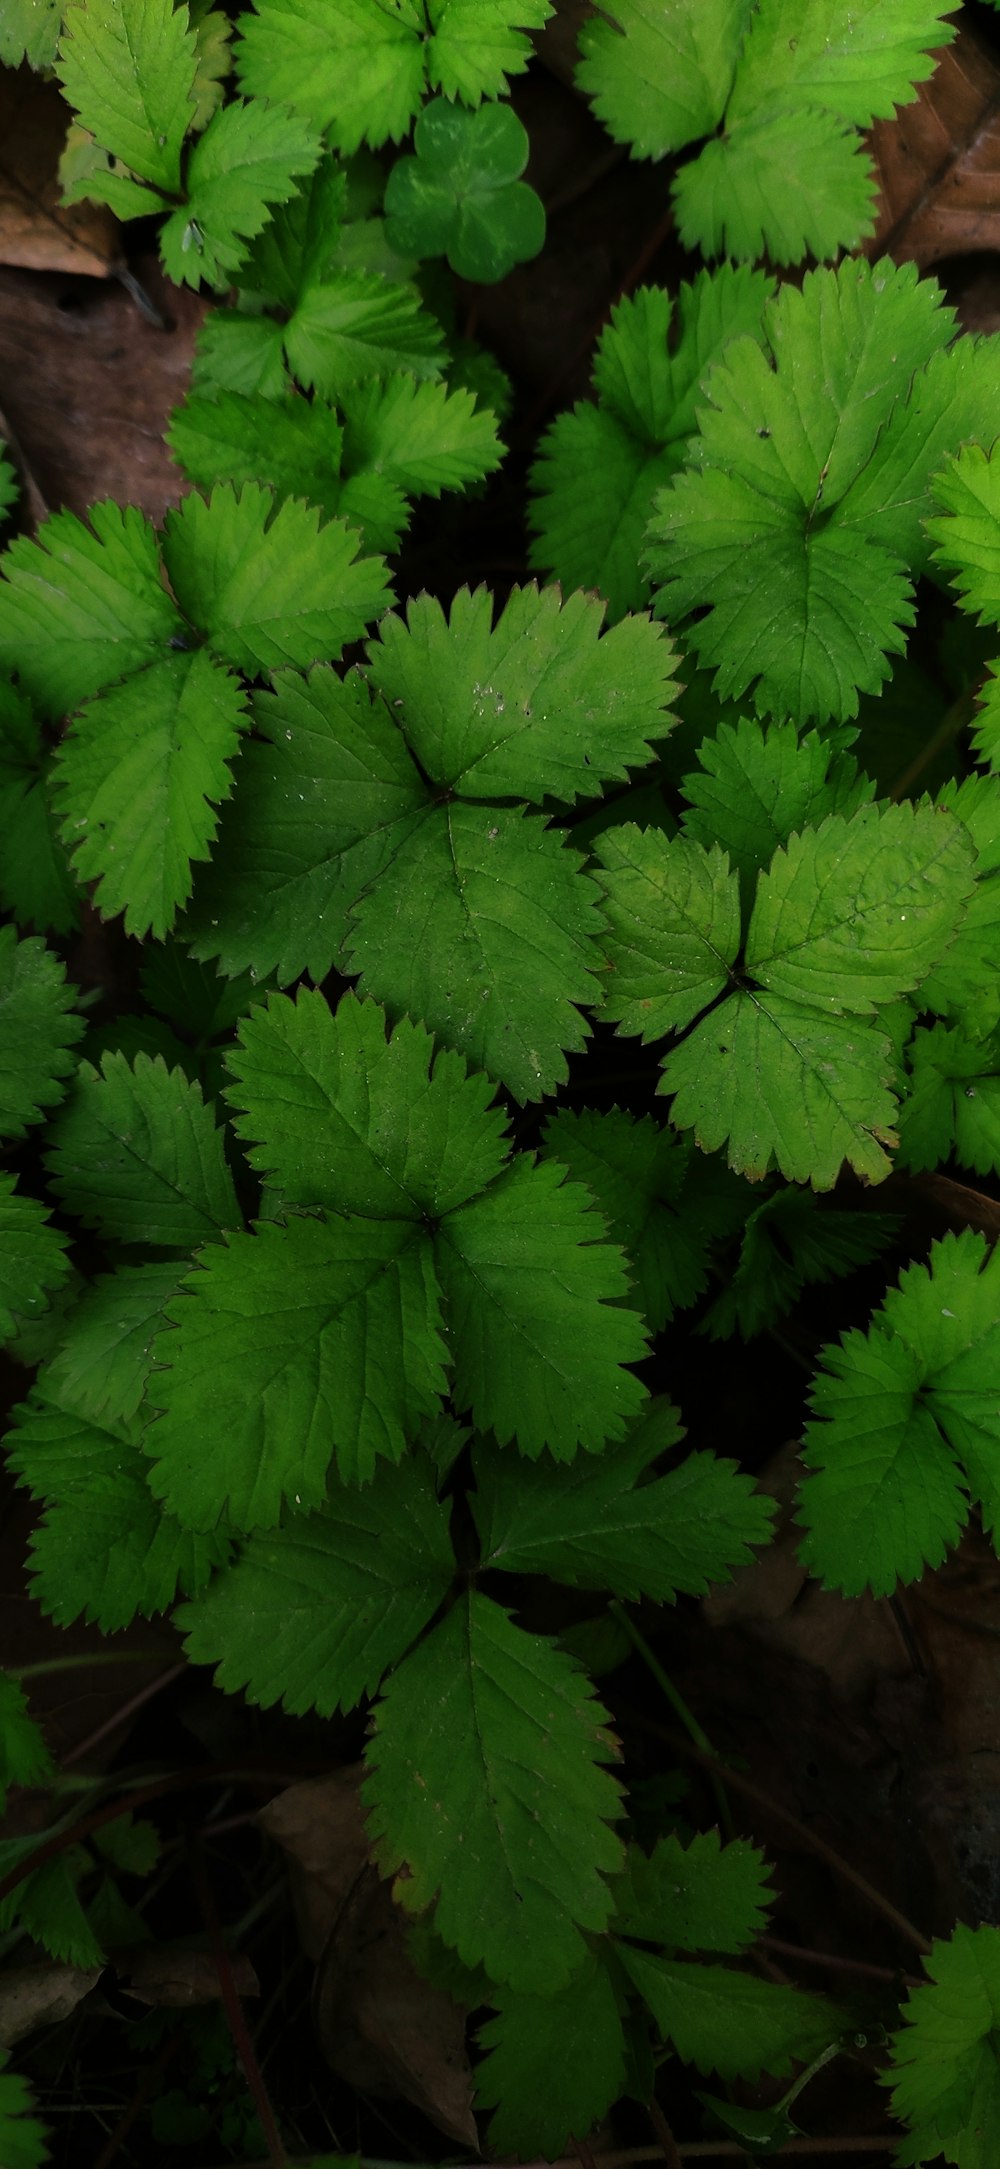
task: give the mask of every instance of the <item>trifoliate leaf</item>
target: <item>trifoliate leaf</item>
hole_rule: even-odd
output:
[[[87,1287],[64,1323],[57,1352],[45,1371],[45,1382],[64,1409],[73,1409],[94,1420],[127,1421],[138,1411],[151,1365],[153,1339],[163,1324],[167,1301],[177,1288],[181,1272],[176,1261],[123,1267]]]
[[[97,883],[95,901],[106,918],[123,912],[126,933],[162,938],[192,891],[192,861],[208,858],[217,824],[214,808],[231,790],[230,764],[238,746],[246,699],[235,679],[203,650],[164,659],[86,705],[61,743],[55,771],[55,802],[78,880]]]
[[[364,1492],[337,1487],[329,1506],[269,1534],[252,1536],[235,1560],[218,1574],[204,1594],[180,1608],[176,1621],[186,1635],[185,1654],[194,1662],[216,1664],[216,1685],[229,1692],[245,1691],[250,1701],[267,1708],[279,1700],[292,1716],[315,1710],[325,1719],[375,1693],[385,1673],[398,1663],[449,1592],[455,1571],[446,1510],[438,1504],[430,1465],[413,1457],[394,1468],[382,1467]]]
[[[783,110],[772,102],[755,114],[710,139],[695,159],[681,167],[674,184],[673,197],[679,233],[686,247],[751,260],[767,255],[772,262],[791,265],[808,254],[822,260],[850,247],[871,227],[878,195],[870,161],[858,136],[833,113],[798,104]]]
[[[802,737],[791,723],[772,723],[766,730],[757,722],[744,718],[734,725],[723,724],[715,736],[705,738],[698,750],[699,768],[685,777],[681,788],[689,806],[683,817],[683,832],[705,847],[717,842],[746,882],[769,865],[776,850],[800,830],[814,827],[829,813],[851,814],[874,795],[874,785],[847,754],[837,751],[827,735],[811,732]]]
[[[18,2074],[6,2068],[6,2056],[0,2059],[0,2157],[9,2169],[41,2169],[48,2156],[45,2127],[34,2114],[35,2098],[27,2082]],[[37,43],[27,48],[27,59],[38,68],[49,63],[51,56],[50,40],[58,29],[59,15],[56,11],[52,28],[43,45],[40,34]],[[4,57],[0,40],[0,57]]]
[[[973,888],[975,860],[964,828],[945,811],[902,804],[860,807],[850,818],[832,814],[818,827],[789,838],[759,882],[746,945],[746,967],[755,980],[774,994],[833,1013],[873,1014],[876,1008],[915,988],[948,947]]]
[[[805,1286],[846,1276],[873,1258],[892,1238],[899,1224],[889,1215],[849,1211],[821,1211],[813,1194],[782,1187],[747,1217],[737,1264],[727,1285],[712,1306],[701,1327],[714,1338],[728,1338],[737,1330],[746,1341],[773,1325],[792,1305]]]
[[[960,2169],[991,2169],[1000,2121],[1000,2060],[997,2043],[1000,2020],[1000,1935],[993,1925],[971,1928],[959,1922],[949,1939],[936,1941],[924,1963],[930,1980],[912,1989],[902,2010],[904,2029],[893,2036],[890,2074],[893,2114],[911,2128],[897,2156],[902,2163],[921,2164],[940,2158]]]
[[[5,1341],[15,1336],[24,1324],[46,1309],[49,1297],[64,1284],[71,1267],[65,1253],[67,1237],[50,1223],[48,1210],[32,1196],[18,1193],[16,1177],[6,1174],[0,1175],[0,1340]]]
[[[879,1182],[890,1172],[887,1148],[895,1144],[892,1048],[887,1036],[854,1017],[826,1016],[774,994],[764,997],[741,991],[704,1019],[665,1058],[660,1090],[674,1095],[670,1119],[679,1129],[691,1128],[704,1152],[715,1152],[728,1142],[729,1166],[754,1182],[774,1168],[794,1182],[810,1182],[816,1190],[832,1189],[844,1160],[866,1181]]]
[[[62,25],[63,7],[62,0],[9,0],[0,23],[0,64],[8,68],[16,68],[24,61],[35,71],[45,71],[54,65]],[[20,2169],[20,2164],[15,2163],[12,2169]]]
[[[583,25],[578,42],[582,59],[576,75],[577,85],[589,95],[600,120],[616,141],[628,143],[636,157],[658,158],[710,133],[721,119],[730,93],[741,39],[751,13],[751,0],[686,0],[666,12],[655,0],[615,0]]]
[[[92,694],[154,661],[183,633],[183,623],[162,582],[154,529],[138,510],[105,501],[89,508],[87,526],[70,512],[58,512],[43,523],[36,540],[16,539],[0,561],[6,579],[0,583],[0,665],[17,673],[23,690],[49,714],[60,715]]]
[[[139,1053],[131,1066],[121,1053],[104,1056],[100,1071],[82,1064],[69,1103],[49,1128],[47,1162],[55,1191],[69,1212],[119,1241],[187,1250],[224,1228],[238,1227],[241,1217],[225,1157],[222,1133],[198,1086],[160,1060]]]
[[[19,941],[13,926],[0,926],[0,1137],[21,1138],[29,1125],[41,1119],[44,1111],[62,1098],[77,1061],[72,1050],[84,1030],[83,1018],[71,1013],[76,990],[66,983],[62,964],[38,936]]]
[[[650,588],[640,563],[644,533],[656,492],[683,463],[688,440],[696,430],[696,401],[701,380],[731,338],[758,333],[763,305],[773,288],[762,272],[726,265],[681,287],[675,306],[664,289],[644,287],[617,304],[598,344],[592,375],[598,404],[582,403],[558,417],[542,437],[531,479],[532,564],[549,570],[568,588],[596,588],[607,597],[613,617],[646,604]]]
[[[445,255],[457,276],[477,283],[494,283],[506,277],[515,265],[537,255],[545,242],[545,208],[534,190],[520,178],[527,164],[530,146],[527,131],[509,105],[490,101],[471,113],[439,97],[423,107],[414,130],[413,155],[396,160],[385,191],[386,236],[391,246],[403,259]]]
[[[766,1926],[766,1910],[774,1895],[768,1885],[769,1867],[763,1853],[742,1838],[722,1845],[717,1830],[697,1834],[685,1845],[674,1833],[659,1839],[649,1857],[636,1846],[629,1847],[624,1875],[617,1888],[616,1933],[684,1952],[714,1951],[736,1953],[750,1946]]]
[[[913,613],[907,566],[920,556],[911,500],[923,497],[928,470],[911,444],[896,482],[883,446],[895,415],[903,415],[910,388],[950,337],[953,323],[932,282],[916,283],[915,268],[852,261],[807,275],[801,290],[789,283],[764,307],[762,341],[734,340],[706,384],[696,462],[659,494],[651,524],[650,569],[664,584],[663,607],[674,621],[709,604],[688,631],[700,660],[716,667],[715,691],[729,698],[755,685],[758,710],[793,716],[797,723],[856,714],[858,689],[874,692],[888,674],[886,653],[898,651]],[[942,386],[944,442],[950,424],[967,434],[968,415],[954,408]],[[866,611],[856,609],[856,564],[864,548]]]
[[[0,823],[5,841],[0,868],[0,901],[17,921],[64,934],[76,927],[79,903],[65,851],[58,837],[50,803],[51,759],[44,746],[41,732],[28,704],[12,687],[0,682]]]
[[[346,1483],[368,1483],[381,1456],[397,1462],[422,1417],[436,1415],[446,1385],[440,1302],[428,1237],[409,1220],[324,1217],[261,1224],[257,1231],[202,1250],[184,1291],[167,1309],[175,1329],[161,1334],[154,1352],[163,1369],[149,1380],[150,1404],[163,1412],[147,1433],[153,1491],[192,1528],[212,1529],[227,1512],[234,1527],[246,1530],[275,1528],[285,1500],[308,1511],[322,1504],[332,1461]],[[206,1429],[218,1440],[211,1458],[203,1450]]]
[[[171,196],[181,193],[181,149],[194,119],[195,45],[186,7],[175,9],[172,0],[88,0],[67,8],[58,71],[67,99],[101,147],[138,177]]]
[[[26,1698],[17,1678],[0,1670],[0,1811],[5,1810],[8,1788],[19,1786],[42,1786],[54,1776],[54,1763],[39,1726],[30,1714]]]
[[[383,1873],[396,1875],[395,1895],[407,1911],[419,1913],[436,1900],[434,1926],[467,1965],[484,1964],[494,1982],[533,1994],[550,1994],[567,1983],[585,1958],[583,1931],[598,1933],[607,1925],[612,1899],[605,1877],[620,1865],[621,1846],[608,1826],[621,1812],[617,1785],[601,1765],[615,1757],[604,1714],[579,1668],[549,1642],[522,1631],[489,1597],[471,1591],[393,1673],[376,1708],[365,1795],[376,1856]]]
[[[468,1073],[460,1056],[435,1046],[426,1029],[403,1018],[387,1040],[385,1013],[374,1004],[345,994],[334,1016],[323,994],[301,990],[295,1002],[279,995],[245,1018],[227,1064],[235,1080],[226,1095],[242,1113],[233,1118],[238,1135],[254,1142],[249,1161],[277,1185],[287,1203],[402,1220],[438,1219],[487,1188],[508,1161],[507,1118],[485,1076]]]
[[[556,1461],[570,1461],[580,1447],[593,1453],[622,1436],[639,1409],[647,1391],[627,1365],[643,1360],[647,1339],[640,1317],[615,1303],[628,1293],[628,1277],[621,1251],[606,1242],[604,1225],[583,1185],[568,1181],[558,1163],[520,1157],[483,1195],[448,1215],[434,1242],[437,1268],[448,1306],[458,1408],[470,1408],[477,1428],[494,1432],[501,1444],[516,1438],[521,1453],[535,1459],[547,1447]]]
[[[348,640],[357,639],[391,599],[381,558],[358,558],[358,535],[339,519],[321,527],[318,511],[297,500],[276,501],[272,491],[248,482],[238,494],[228,485],[217,486],[208,500],[191,494],[166,518],[163,543],[164,559],[176,597],[220,657],[248,673],[337,657]]]
[[[868,1588],[878,1595],[890,1595],[898,1580],[917,1580],[926,1566],[937,1567],[961,1531],[968,1509],[958,1458],[918,1396],[923,1370],[919,1356],[902,1341],[874,1327],[867,1335],[855,1330],[845,1335],[839,1347],[827,1347],[809,1398],[817,1420],[806,1426],[803,1451],[810,1473],[800,1492],[799,1516],[807,1532],[801,1550],[802,1560],[825,1584],[853,1596]]]
[[[7,1459],[14,1474],[46,1508],[43,1519],[30,1538],[29,1563],[32,1591],[47,1616],[63,1627],[83,1617],[110,1633],[127,1626],[136,1615],[150,1617],[169,1608],[179,1590],[192,1595],[206,1584],[213,1567],[226,1557],[226,1541],[214,1536],[196,1535],[159,1510],[146,1482],[147,1469],[135,1425],[92,1420],[48,1397],[44,1384],[17,1412],[6,1442]]]
[[[741,2077],[756,2080],[764,2069],[773,2076],[785,2076],[794,2062],[808,2063],[850,2029],[850,2013],[827,1999],[722,1966],[675,1960],[620,1944],[619,1953],[635,1986],[648,2004],[660,2032],[685,2062],[693,2063],[705,2076],[715,2073],[727,2081]]]
[[[634,1301],[640,1304],[651,1332],[659,1332],[676,1310],[694,1302],[705,1286],[707,1238],[678,1206],[689,1155],[675,1137],[646,1118],[637,1121],[620,1109],[603,1112],[560,1110],[546,1122],[542,1146],[545,1155],[563,1163],[592,1193],[611,1237],[626,1253],[635,1278]]]
[[[1000,1169],[1000,1046],[996,1035],[976,1043],[957,1030],[939,1024],[916,1030],[907,1050],[909,1082],[899,1115],[899,1163],[914,1170],[934,1168],[953,1156],[962,1166],[984,1176]]]
[[[682,836],[668,838],[662,831],[623,824],[605,832],[597,842],[609,935],[606,944],[611,970],[604,1013],[628,1032],[640,1033],[645,1041],[686,1026],[725,989],[740,945],[740,900],[738,880],[717,845],[708,850]]]
[[[424,596],[409,605],[405,622],[396,615],[385,620],[369,651],[373,678],[394,709],[415,755],[431,781],[466,798],[574,799],[596,795],[604,782],[625,779],[630,768],[644,765],[653,757],[649,740],[665,735],[673,719],[668,705],[675,688],[673,647],[643,615],[601,634],[604,606],[593,597],[530,586],[514,590],[493,627],[493,598],[485,588],[457,592],[448,619],[437,602]]]
[[[308,286],[278,340],[298,381],[324,398],[340,400],[350,389],[401,368],[422,379],[439,378],[444,364],[443,337],[439,323],[422,304],[416,288],[363,272],[347,271]],[[257,331],[255,369],[274,369],[274,343]],[[262,374],[237,388],[269,390]],[[241,333],[243,371],[248,365],[246,334]],[[231,375],[218,381],[234,382]]]
[[[752,1545],[766,1542],[773,1509],[732,1462],[695,1452],[664,1475],[648,1477],[649,1464],[677,1442],[682,1433],[669,1403],[656,1404],[624,1441],[598,1463],[579,1459],[569,1471],[543,1459],[533,1468],[494,1447],[476,1448],[476,1515],[485,1565],[506,1571],[548,1575],[571,1586],[608,1590],[620,1597],[672,1602],[678,1593],[700,1595],[752,1559]]]
[[[513,1994],[496,1996],[496,2014],[479,2029],[478,2041],[487,2053],[476,2068],[476,2105],[494,2111],[490,2126],[490,2151],[523,2159],[557,2160],[574,2135],[580,2142],[622,2094],[626,2073],[626,2056],[621,2011],[612,1978],[599,1953],[591,1949],[582,1967],[559,1992],[540,1995]]]
[[[407,131],[428,86],[473,105],[504,92],[509,75],[522,72],[532,55],[526,32],[541,26],[552,11],[551,0],[421,0],[398,0],[389,11],[376,0],[339,0],[334,17],[320,0],[267,0],[267,6],[242,18],[237,63],[245,89],[282,100],[310,116],[343,153],[355,152],[362,140],[376,146],[388,140],[398,141]]]
[[[273,206],[283,203],[295,192],[296,182],[311,171],[320,156],[321,140],[300,117],[262,99],[236,100],[216,112],[194,145],[187,164],[186,201],[170,214],[160,232],[160,247],[165,270],[179,284],[226,286],[245,259],[248,243],[264,228]]]
[[[583,1047],[589,1030],[577,1006],[596,1001],[600,912],[597,886],[583,870],[581,858],[539,815],[507,806],[454,801],[430,808],[419,826],[412,823],[379,875],[371,877],[355,905],[345,944],[346,968],[361,974],[363,987],[395,1014],[419,1015],[441,1040],[457,1045],[469,1061],[504,1083],[519,1102],[540,1097],[566,1080],[565,1050]]]
[[[341,953],[350,905],[386,872],[401,842],[426,813],[429,794],[388,711],[356,672],[341,680],[329,669],[316,669],[305,680],[283,673],[275,692],[257,695],[253,709],[255,736],[241,755],[239,789],[221,817],[219,841],[210,867],[198,879],[186,929],[197,958],[217,957],[227,974],[253,970],[261,977],[273,972],[284,985],[306,971],[318,982],[324,980]]]

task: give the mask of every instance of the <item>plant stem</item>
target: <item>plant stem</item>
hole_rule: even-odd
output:
[[[161,1662],[166,1652],[161,1649],[146,1651],[104,1651],[88,1654],[74,1654],[31,1663],[20,1667],[6,1667],[9,1676],[21,1683],[43,1677],[93,1668],[97,1669],[134,1664],[152,1664]]]
[[[611,1600],[608,1610],[618,1622],[659,1687],[693,1743],[711,1765],[709,1775],[719,1814],[720,1824],[727,1838],[733,1838],[735,1831],[731,1810],[721,1773],[723,1765],[706,1734],[627,1610],[619,1600]]]

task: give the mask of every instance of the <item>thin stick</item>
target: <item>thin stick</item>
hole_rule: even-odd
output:
[[[610,1613],[619,1623],[684,1727],[691,1741],[710,1765],[710,1777],[722,1827],[727,1837],[732,1838],[734,1831],[732,1813],[720,1772],[723,1766],[704,1730],[626,1609],[618,1600],[612,1600],[608,1608]]]
[[[147,1703],[187,1670],[186,1662],[182,1660],[168,1668],[138,1691],[88,1736],[69,1751],[63,1758],[63,1768],[68,1767],[88,1754],[108,1736],[123,1725]]]
[[[824,1968],[863,1976],[887,1985],[901,1984],[908,1987],[923,1985],[917,1977],[886,1967],[825,1952],[817,1952],[766,1933],[757,1939],[764,1946],[800,1962]]]
[[[680,2169],[681,2157],[676,2139],[660,2105],[654,2097],[647,2105],[647,2112],[659,2140],[665,2163],[667,2169]]]
[[[31,1663],[20,1667],[7,1667],[8,1675],[21,1683],[47,1676],[93,1668],[97,1669],[135,1664],[154,1664],[161,1661],[165,1653],[162,1647],[151,1651],[101,1651],[90,1654],[74,1654]]]

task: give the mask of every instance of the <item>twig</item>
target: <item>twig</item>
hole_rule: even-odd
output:
[[[659,2140],[667,2169],[680,2169],[681,2157],[676,2139],[660,2105],[654,2097],[646,2106],[651,2122]]]
[[[109,1735],[125,1723],[145,1705],[187,1670],[186,1662],[182,1660],[168,1668],[140,1689],[88,1736],[67,1752],[63,1759],[64,1768],[80,1760],[89,1753]]]
[[[684,1727],[693,1745],[700,1750],[712,1766],[711,1780],[721,1825],[727,1837],[734,1836],[733,1818],[721,1775],[723,1765],[704,1730],[626,1609],[618,1600],[612,1600],[607,1608],[625,1633]]]
[[[765,1933],[757,1940],[764,1946],[797,1961],[827,1969],[853,1973],[887,1985],[901,1984],[908,1987],[924,1985],[917,1977],[903,1973],[898,1969],[883,1967],[864,1961],[810,1949]]]

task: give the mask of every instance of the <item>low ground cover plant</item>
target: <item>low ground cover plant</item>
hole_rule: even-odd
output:
[[[612,308],[594,351],[592,393],[543,429],[529,470],[527,576],[502,591],[401,592],[394,566],[417,500],[482,489],[503,461],[512,389],[492,355],[457,334],[450,272],[485,283],[540,250],[545,218],[508,96],[549,0],[263,0],[243,15],[165,0],[12,1],[2,53],[56,73],[72,113],[65,190],[156,226],[169,277],[212,292],[191,387],[168,426],[186,494],[161,525],[110,501],[27,528],[7,464],[0,573],[0,1125],[0,1316],[19,1384],[4,1446],[9,1474],[36,1502],[30,1587],[56,1627],[167,1616],[222,1689],[298,1717],[367,1713],[363,1798],[375,1861],[413,1927],[414,1963],[470,2013],[483,2144],[493,2154],[555,2157],[625,2101],[682,2107],[756,2160],[795,2137],[791,2106],[831,2057],[867,2058],[888,2090],[903,2162],[989,2169],[1000,2145],[1000,1932],[960,1922],[903,1994],[827,1995],[753,1966],[773,1887],[764,1852],[732,1832],[724,1773],[655,1655],[658,1611],[729,1580],[771,1542],[775,1504],[733,1439],[689,1437],[670,1371],[685,1318],[711,1344],[779,1330],[805,1288],[862,1278],[864,1317],[822,1347],[809,1382],[796,1507],[801,1559],[826,1589],[888,1596],[942,1561],[973,1514],[992,1539],[1000,1519],[1000,1284],[987,1236],[965,1227],[911,1256],[878,1190],[894,1169],[1000,1174],[1000,696],[983,629],[1000,629],[1000,341],[960,335],[936,281],[863,252],[875,195],[862,129],[910,99],[954,23],[927,0],[807,7],[804,0],[610,0],[582,31],[578,83],[611,136],[641,159],[673,158],[678,231],[706,260],[675,292],[641,284]],[[0,1845],[0,1928],[73,1967],[98,1967],[129,1931],[119,1877],[156,1857],[127,1814],[101,1861],[54,1790],[49,1823]],[[614,1723],[615,1668],[638,1650],[721,1785],[721,1828],[697,1827],[668,1787],[653,1810]],[[0,1779],[44,1790],[54,1776],[25,1678],[0,1681]],[[22,2075],[0,2070],[0,2161],[29,2169],[47,2145]],[[79,923],[112,922],[128,964],[123,1000],[72,979]],[[616,1038],[628,1089],[593,1058]]]

